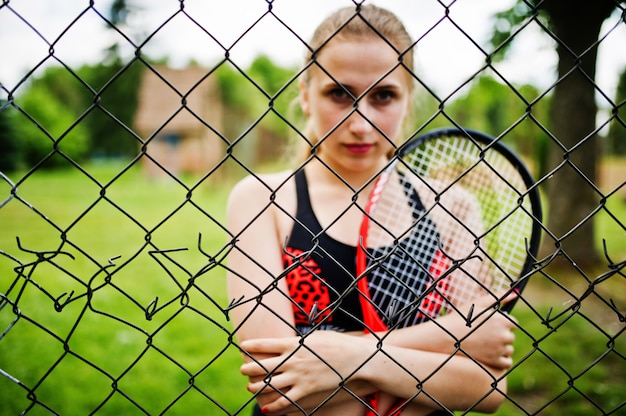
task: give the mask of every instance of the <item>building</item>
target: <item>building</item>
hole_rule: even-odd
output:
[[[223,111],[215,76],[209,76],[206,69],[194,67],[179,70],[161,66],[153,66],[145,70],[139,90],[137,113],[135,119],[135,130],[145,143],[140,147],[143,153],[142,164],[150,176],[156,177],[166,175],[168,171],[175,175],[186,173],[204,175],[211,171],[224,157],[225,143],[216,132],[222,132]]]

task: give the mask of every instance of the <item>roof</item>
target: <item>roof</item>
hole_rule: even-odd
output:
[[[163,66],[153,66],[146,69],[142,77],[139,93],[137,113],[135,119],[135,128],[140,132],[150,134],[165,124],[164,132],[182,132],[199,128],[203,125],[196,116],[200,117],[209,123],[219,122],[211,119],[210,107],[219,105],[219,99],[216,95],[214,77],[205,77],[208,70],[198,67],[191,67],[184,69],[174,69]]]

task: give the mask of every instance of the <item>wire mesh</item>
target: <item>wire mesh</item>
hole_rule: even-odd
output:
[[[74,2],[67,10],[42,17],[29,2],[4,0],[0,5],[1,64],[20,73],[0,80],[0,280],[0,414],[250,414],[256,397],[246,391],[247,379],[240,374],[242,352],[237,339],[239,326],[230,319],[232,310],[251,302],[263,307],[263,296],[294,270],[290,266],[277,277],[267,270],[274,286],[259,288],[255,298],[229,299],[225,281],[230,253],[238,249],[238,237],[226,228],[227,193],[243,175],[250,175],[267,187],[267,199],[255,202],[262,213],[275,208],[277,191],[260,172],[289,165],[280,155],[295,142],[307,142],[300,113],[291,111],[302,69],[287,68],[259,59],[247,66],[242,53],[249,42],[285,43],[284,49],[307,49],[306,32],[286,11],[291,7],[317,8],[314,2],[287,5],[284,1],[254,0],[238,3],[233,17],[222,14],[224,6],[211,1],[204,9],[192,1],[137,3]],[[378,2],[392,10],[428,10],[420,28],[414,30],[416,53],[430,49],[440,31],[447,33],[438,48],[441,59],[420,63],[442,72],[445,66],[468,66],[459,79],[445,84],[416,70],[414,74],[419,102],[411,134],[447,124],[487,130],[516,149],[533,170],[550,215],[543,227],[544,245],[516,307],[515,365],[506,372],[509,386],[498,414],[626,414],[626,360],[625,311],[626,219],[625,94],[609,88],[595,77],[605,69],[587,66],[597,53],[620,55],[621,49],[606,47],[617,39],[622,44],[626,27],[624,3],[616,0],[566,6],[595,12],[606,8],[602,29],[594,42],[580,47],[560,38],[569,19],[551,19],[555,2],[522,1],[509,4],[510,14],[500,14],[495,32],[508,34],[493,45],[464,25],[461,15],[469,2]],[[558,75],[533,90],[519,83],[505,49],[524,37],[549,39],[548,54],[558,50]],[[559,89],[568,89],[576,76],[590,88],[592,105],[586,110],[596,122],[590,131],[581,128],[574,143],[564,141],[562,127],[551,120],[568,107],[556,100]],[[181,70],[158,55],[159,47],[173,40],[180,50],[192,48],[217,57],[210,63],[191,63]],[[72,57],[72,48],[89,42],[79,34],[92,26],[102,27],[108,49],[95,47],[99,64],[87,64]],[[550,185],[566,171],[577,180],[559,183],[591,194],[592,205],[560,199]],[[470,100],[476,85],[501,99],[490,107]],[[317,304],[308,314],[312,329],[334,306]],[[306,265],[307,253],[285,253],[291,265]],[[553,227],[553,220],[576,212],[568,229]],[[414,398],[425,395],[436,401],[416,376]],[[543,50],[521,51],[522,61],[545,57]],[[458,60],[463,48],[480,57],[479,63]],[[340,376],[336,392],[357,395],[344,386],[350,376]],[[384,347],[383,339],[375,352],[402,366]],[[214,20],[229,20],[229,34],[220,33]],[[341,5],[354,7],[356,15],[362,2],[344,0]],[[573,240],[591,227],[593,234],[589,240]],[[315,146],[299,167],[317,158]],[[463,352],[463,339],[457,339],[454,353]],[[577,127],[578,113],[564,118]],[[456,411],[459,415],[473,412],[474,405]],[[314,252],[319,235],[311,231]],[[282,323],[291,321],[271,310]],[[603,145],[604,152],[588,150]],[[275,35],[263,38],[264,29]]]

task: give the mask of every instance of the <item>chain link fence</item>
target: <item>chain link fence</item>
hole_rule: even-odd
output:
[[[1,66],[17,68],[19,76],[0,80],[0,345],[0,414],[250,414],[254,401],[239,370],[242,360],[230,312],[242,299],[229,299],[225,281],[228,257],[237,240],[225,227],[225,205],[230,188],[243,176],[294,166],[280,156],[301,137],[302,115],[292,111],[300,69],[262,57],[250,64],[238,55],[246,43],[294,42],[283,53],[300,57],[310,33],[290,19],[286,9],[303,7],[302,17],[317,6],[266,0],[239,1],[228,25],[216,26],[224,5],[211,2],[203,8],[191,1],[145,3],[140,7],[132,3],[74,2],[53,31],[26,1],[5,0],[0,4]],[[623,55],[622,45],[626,37],[625,4],[619,1],[562,3],[592,19],[597,9],[605,8],[600,32],[591,44],[572,45],[566,28],[582,31],[577,12],[569,15],[551,2],[520,2],[494,8],[493,20],[480,14],[490,29],[477,33],[461,22],[472,6],[463,0],[448,2],[377,2],[402,16],[425,14],[420,27],[408,21],[417,51],[434,49],[442,60],[420,61],[415,76],[420,86],[413,133],[453,124],[487,131],[513,147],[531,167],[546,201],[544,244],[526,288],[513,312],[518,322],[515,363],[508,373],[509,388],[499,414],[626,414],[626,281],[626,151],[625,94],[612,74],[612,84],[597,80],[606,72],[597,56]],[[77,63],[68,50],[92,41],[77,34],[87,27],[97,27],[111,39],[97,64]],[[558,113],[588,99],[583,84],[591,93],[592,129],[579,128],[580,112],[564,118],[578,130],[575,142],[567,141]],[[198,49],[216,54],[213,63],[177,64],[157,51],[172,39],[180,50]],[[575,173],[576,181],[558,183],[592,195],[592,206],[581,200],[556,198],[549,184],[566,171]],[[324,11],[351,4],[357,13],[360,1],[319,3]],[[479,61],[457,59],[469,50],[478,55]],[[36,47],[12,48],[28,37]],[[446,75],[446,67],[461,67],[460,76]],[[558,218],[575,215],[565,231]],[[558,99],[561,89],[573,91],[564,103]],[[230,27],[231,38],[222,36],[215,27]],[[527,61],[522,80],[514,69]],[[429,65],[441,76],[427,76]]]

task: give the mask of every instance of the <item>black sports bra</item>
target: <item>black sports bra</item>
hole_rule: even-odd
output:
[[[297,201],[296,220],[283,252],[283,263],[290,296],[292,300],[297,330],[302,334],[307,333],[315,324],[321,329],[330,329],[338,331],[361,331],[365,328],[362,323],[362,316],[355,279],[356,271],[356,247],[344,244],[328,236],[313,212],[304,170],[299,170],[295,175]]]
[[[304,171],[300,169],[295,176],[297,201],[296,220],[283,254],[283,263],[290,296],[292,300],[297,330],[302,334],[308,332],[314,325],[320,328],[341,331],[361,331],[365,328],[359,296],[356,286],[356,247],[344,244],[328,236],[313,212]],[[433,268],[447,262],[440,248],[440,238],[436,225],[425,213],[424,207],[414,187],[403,176],[400,181],[417,222],[407,234],[406,240],[400,240],[398,245],[370,250],[373,258],[388,258],[384,266],[372,268],[368,279],[369,293],[387,327],[404,327],[417,324],[437,315],[442,304],[441,295],[446,289],[446,279],[437,282],[437,290],[429,290],[434,277],[438,276]],[[420,243],[410,247],[412,262],[407,262],[405,244],[410,238]]]

